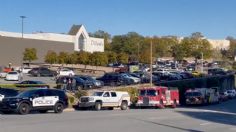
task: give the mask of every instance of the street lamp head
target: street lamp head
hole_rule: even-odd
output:
[[[25,18],[27,17],[25,16],[20,16],[20,18],[24,19]]]

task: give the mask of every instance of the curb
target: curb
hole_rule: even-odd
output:
[[[67,108],[63,110],[65,111],[63,112],[72,112],[76,110],[73,108]]]

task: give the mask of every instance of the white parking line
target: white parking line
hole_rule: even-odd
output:
[[[212,125],[211,124],[210,122],[204,122],[206,123],[201,123],[200,126]]]

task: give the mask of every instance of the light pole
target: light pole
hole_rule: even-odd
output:
[[[24,29],[24,18],[25,20],[26,16],[20,16],[20,17],[22,20],[22,27],[21,25],[22,29],[22,37],[23,39]]]
[[[201,52],[201,72],[203,73],[204,68],[203,67],[203,52]]]
[[[152,41],[151,39],[150,48],[150,87],[152,87],[152,78],[153,80],[152,75],[152,70],[153,72],[152,67]]]

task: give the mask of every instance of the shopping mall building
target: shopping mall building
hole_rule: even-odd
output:
[[[23,53],[26,47],[27,48],[36,48],[37,50],[37,54],[38,60],[36,61],[41,63],[44,62],[44,58],[48,51],[63,52],[73,53],[75,51],[84,51],[93,53],[94,52],[104,52],[104,39],[91,37],[88,34],[88,33],[83,25],[73,25],[68,33],[68,34],[46,33],[41,32],[37,33],[29,34],[16,33],[10,32],[0,31],[0,65],[9,65],[7,64],[11,63],[14,65],[21,65],[23,62]]]

